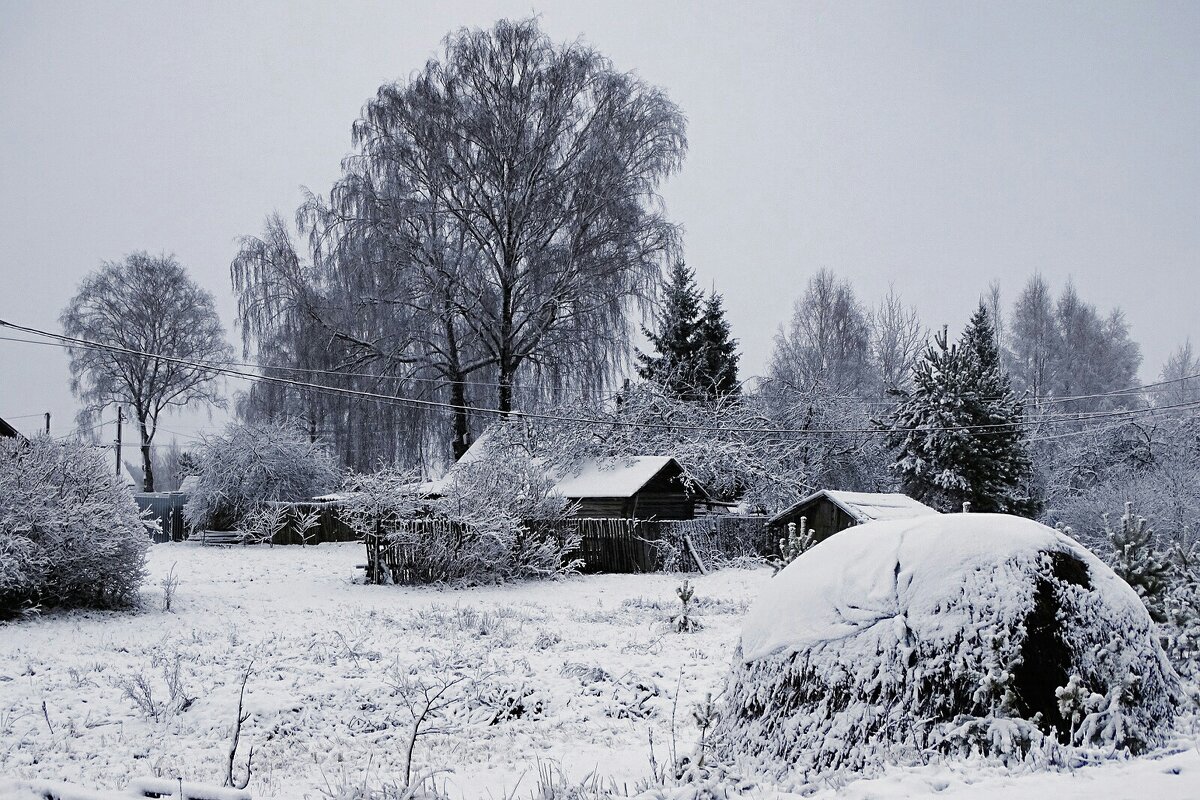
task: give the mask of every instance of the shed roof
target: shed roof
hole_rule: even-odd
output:
[[[675,457],[640,455],[625,457],[601,457],[584,459],[572,467],[548,472],[548,477],[555,482],[554,492],[569,499],[631,497],[671,465],[680,474],[687,475]],[[491,430],[482,433],[442,478],[414,486],[415,493],[427,496],[441,495],[453,479],[455,470],[486,458],[493,444]],[[691,493],[697,498],[708,499],[708,493],[698,484],[690,480]],[[533,458],[534,464],[544,464],[541,458]]]
[[[682,470],[674,458],[667,456],[636,456],[624,458],[596,458],[583,461],[573,470],[558,478],[555,489],[558,494],[568,498],[592,498],[631,497],[673,463],[681,474]]]
[[[828,489],[816,492],[772,517],[768,524],[775,524],[783,519],[794,515],[805,507],[823,498],[827,499],[841,509],[858,523],[880,520],[904,519],[940,513],[932,508],[902,493],[877,493],[855,492]]]
[[[0,436],[24,439],[26,438],[11,425],[0,417]]]

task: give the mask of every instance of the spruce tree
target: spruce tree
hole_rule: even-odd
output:
[[[739,355],[736,351],[737,340],[730,337],[731,327],[725,318],[722,296],[713,290],[707,300],[702,314],[698,334],[703,346],[702,380],[700,388],[706,391],[711,399],[741,394],[737,377]]]
[[[1021,423],[1023,409],[1000,365],[1000,359],[987,309],[982,304],[973,316],[958,345],[949,345],[945,331],[938,335],[914,369],[912,389],[892,391],[899,401],[886,423],[889,445],[897,452],[892,468],[899,474],[903,491],[943,511],[958,511],[969,501],[973,511],[1032,515],[1038,507],[1027,491],[1032,468]]]
[[[1166,600],[1174,570],[1171,563],[1158,547],[1154,531],[1145,518],[1134,516],[1132,502],[1126,502],[1124,515],[1120,518],[1120,528],[1112,527],[1108,514],[1104,515],[1105,533],[1114,554],[1110,564],[1115,572],[1136,591],[1154,620],[1161,623],[1167,620]]]
[[[639,351],[637,371],[642,378],[658,384],[677,397],[690,400],[699,399],[704,393],[698,390],[702,379],[700,372],[705,348],[699,332],[700,327],[702,294],[696,286],[693,272],[681,261],[676,263],[670,273],[655,331],[643,327],[643,331],[659,355],[650,355]]]

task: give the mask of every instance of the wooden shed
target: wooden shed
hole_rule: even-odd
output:
[[[555,491],[578,505],[575,516],[582,518],[609,518],[618,517],[642,519],[678,520],[694,518],[696,504],[710,499],[704,489],[688,478],[678,460],[668,456],[638,456],[623,458],[590,459],[581,463],[573,470],[557,478]]]
[[[0,417],[0,437],[17,438],[23,440],[26,438],[11,425]]]
[[[870,493],[833,490],[821,490],[807,497],[771,518],[767,524],[776,534],[782,535],[789,523],[800,524],[801,518],[805,518],[808,528],[814,531],[814,539],[819,542],[840,531],[852,526],[872,521],[912,518],[940,513],[935,510],[906,495],[899,493]]]

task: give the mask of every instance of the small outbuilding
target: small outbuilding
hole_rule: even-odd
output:
[[[575,469],[557,477],[555,491],[577,505],[575,516],[581,518],[610,518],[619,517],[641,519],[679,520],[694,518],[696,506],[710,500],[706,491],[687,476],[683,468],[675,458],[667,456],[634,456],[622,458],[600,458],[583,461]]]
[[[11,438],[16,438],[24,441],[26,437],[25,437],[10,424],[0,417],[0,437]]]
[[[768,527],[777,532],[785,531],[789,523],[800,524],[802,517],[813,532],[815,541],[819,542],[838,532],[853,526],[875,521],[897,520],[939,514],[936,510],[902,493],[876,493],[854,492],[825,489],[812,494],[772,517],[768,522]]]

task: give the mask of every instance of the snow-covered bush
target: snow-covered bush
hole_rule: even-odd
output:
[[[1148,520],[1134,514],[1132,503],[1127,502],[1119,525],[1112,524],[1108,515],[1103,513],[1104,539],[1098,551],[1112,569],[1138,593],[1158,627],[1159,638],[1176,671],[1192,679],[1200,678],[1200,543],[1194,542],[1186,546],[1178,541],[1171,543],[1162,541]],[[1075,535],[1073,530],[1066,529],[1067,534]]]
[[[779,558],[775,564],[776,571],[785,567],[813,546],[816,541],[815,531],[807,525],[807,518],[802,517],[799,526],[795,523],[787,523],[787,536],[779,540]]]
[[[539,577],[559,574],[574,566],[567,561],[568,555],[579,547],[579,537],[566,522],[572,516],[570,503],[554,491],[554,481],[520,449],[502,448],[489,452],[486,457],[469,463],[461,463],[452,472],[435,507],[436,514],[460,525],[463,532],[458,568],[459,577],[467,579],[502,579]]]
[[[184,509],[185,520],[192,529],[233,530],[240,524],[244,516],[266,502],[307,500],[320,493],[336,488],[342,482],[336,461],[322,444],[310,442],[303,430],[288,424],[232,424],[223,435],[205,440],[199,452],[200,472],[197,490],[191,495]]]
[[[77,441],[58,441],[41,435],[26,443],[17,439],[0,439],[0,618],[37,605],[109,607],[126,604],[133,600],[144,577],[145,554],[149,546],[148,529],[130,492],[116,476],[101,451]]]
[[[1003,515],[957,514],[866,524],[837,534],[810,549],[777,575],[748,614],[713,742],[724,756],[776,775],[794,769],[803,779],[840,770],[869,770],[883,762],[915,760],[928,753],[979,754],[1008,762],[1047,756],[1055,741],[1136,753],[1165,741],[1180,698],[1179,682],[1156,638],[1155,627],[1137,594],[1092,554],[1068,536],[1031,521]]]
[[[568,522],[570,506],[567,500],[553,492],[553,482],[522,452],[503,448],[471,462],[460,462],[442,484],[437,499],[428,502],[421,497],[417,476],[393,468],[351,478],[343,516],[352,529],[367,542],[369,558],[376,565],[388,561],[388,550],[404,562],[398,575],[376,567],[368,578],[380,582],[403,581],[473,583],[554,575],[570,569],[569,554],[578,548],[578,537]]]
[[[1164,602],[1166,622],[1159,628],[1163,645],[1177,671],[1193,681],[1200,681],[1200,544],[1195,543],[1188,548],[1176,544],[1169,555],[1171,568],[1171,583],[1165,594]]]

